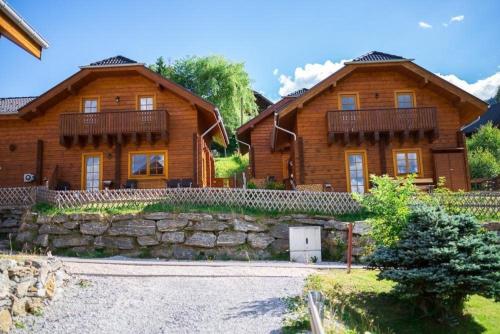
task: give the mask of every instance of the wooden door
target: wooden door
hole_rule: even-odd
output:
[[[441,177],[445,177],[446,181],[445,186],[451,190],[455,191],[462,190],[468,191],[469,189],[467,174],[467,169],[465,165],[466,162],[465,157],[463,152],[454,152],[452,153],[434,153],[435,176],[437,181]]]

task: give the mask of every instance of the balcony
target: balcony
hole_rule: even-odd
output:
[[[363,140],[367,136],[373,136],[374,140],[378,141],[381,135],[392,137],[398,134],[402,140],[413,135],[421,139],[427,134],[434,138],[437,134],[437,128],[436,107],[421,107],[419,108],[401,108],[379,109],[368,109],[348,111],[331,111],[327,113],[328,133],[328,142],[331,144],[340,138],[346,143],[350,141],[351,135],[357,135],[359,141]]]
[[[101,141],[108,142],[114,140],[118,143],[122,143],[125,138],[137,143],[142,136],[149,142],[153,142],[159,137],[166,142],[168,141],[169,113],[165,110],[157,110],[141,111],[133,110],[131,111],[102,111],[94,113],[65,113],[60,115],[60,137],[61,143],[65,146],[78,143],[82,144],[82,139],[87,141],[87,144],[97,144]]]

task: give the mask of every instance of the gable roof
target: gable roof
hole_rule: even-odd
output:
[[[91,64],[84,66],[79,67],[81,68],[96,67],[106,66],[107,67],[112,66],[135,65],[139,63],[126,57],[119,55],[116,56],[110,57],[96,62],[90,63]]]
[[[190,103],[192,107],[205,113],[212,117],[214,122],[221,120],[213,131],[217,133],[219,130],[220,137],[224,144],[228,144],[229,140],[222,118],[217,107],[208,101],[198,96],[182,86],[174,82],[169,80],[139,63],[126,63],[124,64],[113,64],[81,67],[79,71],[42,94],[19,108],[17,116],[26,119],[30,119],[38,116],[42,114],[44,110],[70,95],[89,82],[102,75],[117,73],[132,73],[141,75],[150,80],[156,83],[159,90],[166,89]],[[106,62],[111,59],[118,59],[119,56],[105,59]],[[120,58],[120,61],[126,61]]]
[[[372,51],[367,53],[352,60],[351,62],[356,63],[378,62],[391,61],[400,61],[411,60],[400,56],[390,54],[377,51]]]
[[[412,59],[400,58],[396,58],[389,60],[376,61],[373,57],[377,57],[383,53],[375,52],[357,58],[364,59],[374,59],[369,61],[356,61],[346,62],[344,66],[311,88],[301,96],[285,107],[279,113],[279,118],[283,117],[294,110],[301,109],[303,105],[319,94],[327,89],[335,89],[337,81],[341,80],[357,69],[365,68],[392,67],[405,70],[407,72],[419,77],[423,84],[431,84],[442,92],[453,98],[455,102],[461,105],[460,109],[460,119],[462,125],[469,123],[480,115],[486,110],[488,105],[482,100],[454,85],[433,73],[425,69],[414,63]],[[400,57],[384,54],[390,57]]]
[[[268,107],[274,103],[271,101],[266,97],[262,94],[254,90],[253,93],[253,94],[255,98],[255,103],[257,104],[259,113],[263,111]]]
[[[18,112],[18,110],[36,98],[37,97],[8,97],[4,98],[0,98],[0,114],[13,114]]]
[[[303,88],[298,90],[297,90],[287,95],[287,97],[297,97],[301,96],[309,90],[307,88]]]
[[[463,130],[464,133],[468,135],[475,132],[482,126],[491,121],[495,127],[500,127],[500,103],[495,104],[491,105],[488,109],[484,114],[480,116],[480,118],[466,126]]]

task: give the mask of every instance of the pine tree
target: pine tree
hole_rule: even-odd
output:
[[[449,215],[440,208],[422,206],[414,209],[410,216],[408,224],[402,232],[400,239],[394,247],[379,247],[369,259],[369,267],[380,269],[379,278],[397,282],[394,291],[400,298],[412,300],[426,315],[438,315],[443,319],[448,316],[462,314],[465,301],[469,295],[478,294],[488,298],[500,299],[500,240],[496,234],[483,231],[479,223],[472,217],[465,215]]]

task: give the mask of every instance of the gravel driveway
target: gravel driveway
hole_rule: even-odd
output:
[[[46,307],[43,316],[30,316],[23,319],[25,329],[15,329],[13,333],[279,333],[284,310],[283,297],[299,294],[303,286],[304,278],[315,270],[294,265],[274,267],[272,264],[263,266],[242,263],[206,264],[201,263],[157,265],[153,262],[133,263],[122,262],[104,263],[100,261],[93,261],[89,263],[71,262],[64,263],[75,276],[64,292],[63,296]],[[85,284],[78,284],[83,279]]]

